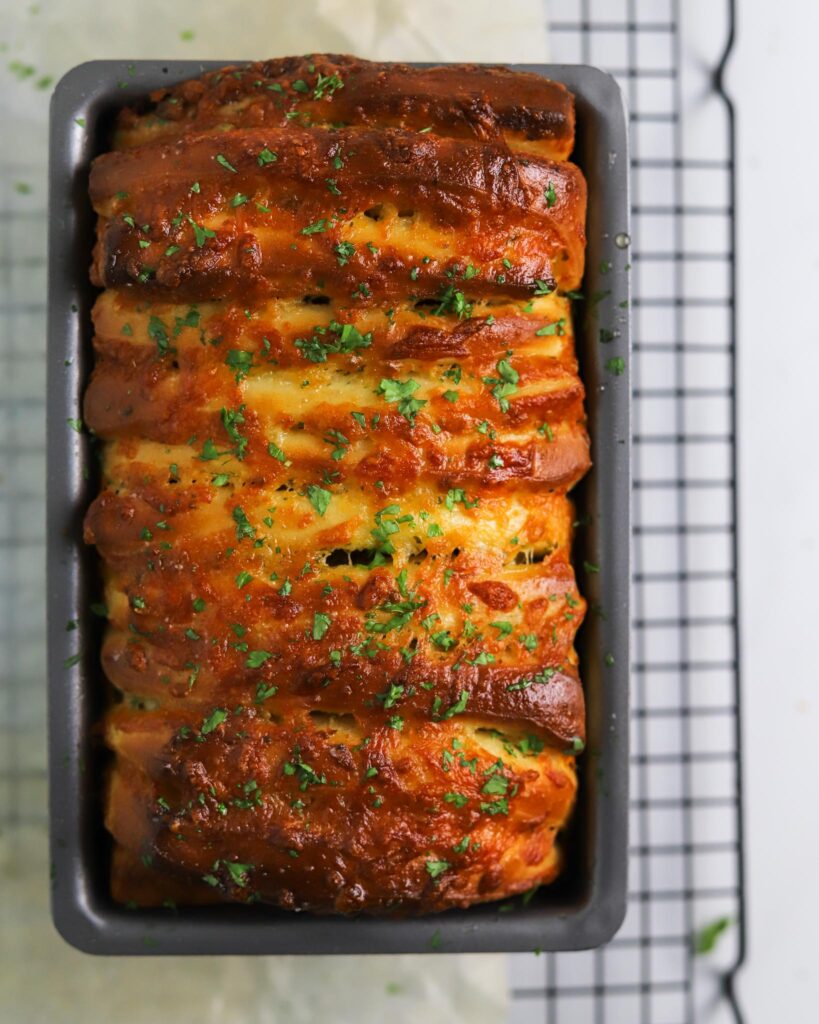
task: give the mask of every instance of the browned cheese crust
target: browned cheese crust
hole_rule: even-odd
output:
[[[115,899],[143,904],[257,900],[312,912],[424,913],[505,897],[553,880],[561,866],[556,834],[567,822],[576,793],[574,755],[584,742],[584,704],[573,641],[585,611],[570,560],[573,512],[567,493],[590,465],[570,306],[584,270],[585,181],[568,157],[575,133],[572,96],[561,86],[532,75],[473,66],[422,69],[321,54],[225,69],[154,95],[149,108],[119,114],[113,150],[94,161],[89,192],[99,219],[91,276],[103,289],[94,310],[96,365],[85,396],[85,421],[101,440],[102,490],[86,514],[85,535],[102,557],[108,622],[101,659],[115,695],[103,731],[114,756],[107,783],[106,822],[115,840],[112,881]]]

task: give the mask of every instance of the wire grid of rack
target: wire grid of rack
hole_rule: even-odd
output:
[[[735,503],[733,118],[720,86],[720,54],[707,67],[687,50],[681,0],[550,0],[552,61],[593,63],[616,74],[631,108],[633,180],[632,234],[634,438],[634,639],[630,901],[626,921],[618,937],[602,952],[511,957],[512,1020],[553,1024],[681,1024],[702,1019],[740,1019],[730,983],[744,948],[739,745]],[[44,572],[44,247],[46,214],[37,197],[45,193],[44,165],[15,164],[13,153],[4,155],[4,179],[32,184],[33,198],[4,191],[0,215],[0,536],[4,565],[0,585],[0,647],[3,681],[0,691],[0,817],[9,843],[27,826],[43,827],[45,810],[44,618],[42,580]],[[691,940],[698,927],[723,916],[733,923],[713,957],[695,958]],[[727,19],[719,46],[730,46],[731,22]]]
[[[733,975],[744,953],[736,550],[734,201],[733,111],[721,85],[722,68],[733,41],[733,8],[706,12],[709,30],[724,28],[710,63],[702,59],[685,21],[696,5],[673,0],[552,0],[549,6],[553,61],[591,63],[616,75],[629,105],[632,167],[632,223],[631,227],[634,522],[632,733],[629,906],[623,929],[605,949],[586,953],[511,957],[512,1020],[553,1024],[686,1024],[700,1020],[742,1020],[733,992]],[[694,953],[697,930],[722,918],[730,921],[724,944],[707,957]]]

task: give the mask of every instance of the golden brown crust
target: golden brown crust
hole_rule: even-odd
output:
[[[106,288],[94,309],[96,365],[85,396],[84,419],[102,441],[103,489],[86,514],[85,535],[104,559],[108,624],[102,666],[123,699],[106,715],[105,738],[116,755],[107,787],[106,823],[117,841],[111,885],[116,899],[144,903],[260,900],[314,912],[425,913],[513,894],[553,879],[561,866],[555,839],[575,800],[574,756],[585,736],[583,698],[573,641],[586,609],[569,562],[573,513],[567,493],[590,465],[568,291],[583,273],[585,185],[578,169],[560,160],[574,133],[571,99],[562,87],[500,69],[414,69],[319,56],[256,65],[251,80],[230,71],[178,87],[159,100],[155,113],[121,115],[117,150],[96,160],[90,185],[100,227],[92,274]],[[340,76],[330,98],[341,129],[318,117],[329,98],[308,99],[312,126],[286,120],[271,85],[299,75]]]
[[[321,131],[290,127],[186,136],[178,141],[97,157],[91,172],[91,197],[100,219],[92,274],[97,284],[111,287],[140,282],[159,295],[171,289],[177,299],[204,299],[235,295],[247,297],[317,292],[356,299],[360,306],[413,294],[430,299],[471,266],[470,294],[530,293],[539,279],[569,290],[579,287],[584,255],[585,181],[575,165],[512,154],[504,143],[481,143],[390,129]],[[353,246],[353,252],[339,256],[339,246]]]
[[[273,127],[294,122],[301,125],[394,127],[456,138],[492,142],[502,138],[510,147],[565,161],[573,150],[575,121],[573,96],[564,86],[535,74],[515,72],[503,67],[465,64],[420,68],[398,63],[376,63],[345,55],[320,54],[258,62],[244,67],[224,68],[154,94],[149,111],[125,109],[117,123],[117,148],[128,149],[164,138],[176,138],[184,133],[215,129]]]
[[[220,891],[239,901],[271,900],[286,908],[339,913],[430,912],[516,894],[555,877],[560,861],[553,839],[571,807],[575,786],[571,760],[554,751],[529,754],[534,736],[481,734],[471,725],[413,720],[401,731],[378,725],[365,733],[340,716],[277,724],[252,709],[229,713],[216,732],[204,733],[201,720],[185,730],[188,719],[165,714],[160,718],[122,709],[109,717],[108,738],[118,756],[106,814],[107,825],[123,846],[142,853],[161,883],[153,892],[140,878],[142,902],[157,903],[168,897],[168,879],[183,900]],[[137,893],[115,869],[114,892],[129,899]]]

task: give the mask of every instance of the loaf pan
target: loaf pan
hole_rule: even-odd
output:
[[[579,762],[580,788],[572,826],[564,841],[567,854],[564,875],[525,904],[520,899],[420,918],[384,919],[317,917],[264,907],[231,905],[148,910],[115,905],[109,894],[111,841],[104,828],[101,797],[107,756],[95,729],[107,693],[99,659],[102,625],[89,608],[100,593],[96,556],[82,542],[82,516],[99,487],[93,442],[79,427],[82,394],[92,366],[90,313],[96,294],[87,277],[96,220],[86,192],[92,157],[106,150],[115,112],[155,89],[189,79],[226,62],[91,61],[72,69],[57,85],[51,103],[48,355],[48,578],[50,816],[53,921],[62,936],[75,947],[94,954],[259,954],[549,951],[591,948],[610,940],[625,916],[627,871],[630,524],[630,372],[628,306],[628,159],[626,118],[620,91],[613,78],[590,66],[518,65],[563,83],[576,95],[577,141],[574,159],[585,172],[589,187],[586,301],[576,309],[578,353],[586,389],[594,468],[574,493],[579,524],[574,555],[580,586],[592,609],[577,639],[587,703],[588,744]]]

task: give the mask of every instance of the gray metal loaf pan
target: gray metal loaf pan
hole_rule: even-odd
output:
[[[561,880],[539,891],[528,904],[484,905],[423,918],[379,919],[312,917],[254,905],[145,910],[117,906],[109,896],[110,840],[103,826],[101,796],[106,755],[94,733],[106,692],[100,662],[101,622],[89,611],[99,587],[95,555],[83,545],[80,522],[98,487],[90,439],[69,426],[80,416],[81,398],[92,364],[90,312],[96,295],[87,277],[96,219],[86,193],[91,159],[106,148],[115,110],[155,90],[229,62],[94,61],[74,68],[57,85],[51,105],[48,366],[48,566],[50,810],[53,918],[60,933],[73,946],[95,954],[293,954],[571,950],[598,946],[613,937],[625,914],[627,871],[630,524],[630,382],[627,249],[622,247],[629,220],[627,125],[621,93],[613,78],[589,66],[519,65],[565,84],[577,97],[577,144],[574,158],[586,175],[589,188],[586,304],[577,308],[578,351],[586,389],[594,468],[575,492],[579,524],[574,559],[581,587],[592,609],[577,639],[588,711],[588,751],[579,759],[580,790],[572,827],[564,839],[568,860]]]

